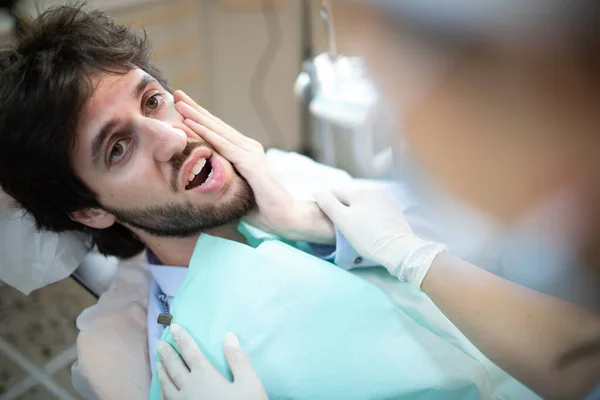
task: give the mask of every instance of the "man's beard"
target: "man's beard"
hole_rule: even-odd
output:
[[[206,230],[222,226],[240,219],[256,206],[256,201],[252,190],[247,181],[234,170],[237,178],[231,184],[237,186],[229,196],[218,204],[196,205],[188,201],[182,204],[177,203],[133,209],[123,209],[103,206],[104,209],[114,215],[120,223],[135,227],[152,235],[162,237],[185,237],[200,233]],[[177,192],[176,179],[183,164],[189,155],[199,144],[189,143],[180,156],[174,157],[171,161],[174,177],[172,181],[173,191]]]

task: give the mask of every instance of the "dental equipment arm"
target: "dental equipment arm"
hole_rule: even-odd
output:
[[[600,318],[568,303],[515,284],[444,252],[444,247],[417,238],[385,189],[371,186],[315,195],[319,205],[354,248],[363,256],[380,263],[393,275],[422,289],[444,313],[483,353],[500,367],[545,398],[580,398],[589,392],[600,379],[600,351],[565,364],[560,362],[569,351],[597,342],[600,337]]]

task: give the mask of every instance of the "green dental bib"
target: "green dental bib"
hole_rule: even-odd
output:
[[[235,332],[248,355],[271,400],[286,399],[320,400],[413,399],[477,399],[490,390],[485,369],[479,361],[433,332],[413,313],[407,313],[376,286],[352,274],[242,223],[239,230],[247,237],[250,246],[206,235],[199,236],[186,279],[174,300],[172,309],[173,321],[187,329],[205,355],[227,378],[232,379],[223,354],[223,340],[226,332]],[[160,400],[160,383],[154,373],[149,398]],[[161,339],[174,343],[167,326]]]

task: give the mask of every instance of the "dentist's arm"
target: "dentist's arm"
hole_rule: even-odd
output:
[[[568,303],[515,284],[444,252],[444,246],[424,241],[415,236],[394,200],[381,188],[372,187],[327,193],[315,194],[320,206],[355,249],[365,257],[381,264],[402,281],[409,282],[421,288],[459,329],[492,361],[545,398],[580,398],[592,389],[600,380],[600,350],[565,364],[560,361],[573,349],[586,347],[600,340],[600,318]]]
[[[581,398],[600,382],[600,352],[597,346],[595,354],[586,355],[570,362],[561,363],[561,359],[574,349],[600,344],[600,317],[563,301],[510,282],[447,253],[441,253],[434,260],[422,283],[421,288],[461,331],[483,352],[498,365],[545,398],[559,398],[570,399]]]

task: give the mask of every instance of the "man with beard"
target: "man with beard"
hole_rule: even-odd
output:
[[[81,6],[61,6],[46,11],[30,26],[24,25],[15,47],[0,50],[0,184],[36,221],[38,229],[58,232],[81,231],[88,234],[101,253],[122,258],[132,257],[146,249],[154,279],[149,308],[150,353],[153,357],[162,326],[157,323],[157,316],[170,301],[183,281],[197,240],[203,233],[239,242],[246,242],[237,227],[241,217],[264,230],[290,240],[332,245],[337,239],[331,223],[314,203],[298,200],[287,191],[267,164],[263,148],[259,143],[239,133],[201,107],[181,91],[171,93],[164,78],[149,62],[147,39],[130,28],[115,24],[110,17],[99,11],[84,11]],[[183,115],[192,116],[203,124],[196,126]]]

